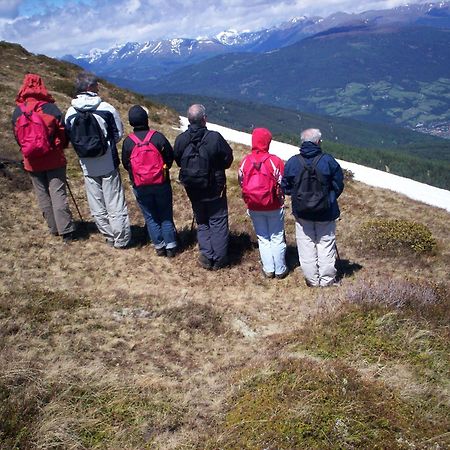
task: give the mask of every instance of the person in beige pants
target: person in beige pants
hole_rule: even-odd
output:
[[[15,137],[21,148],[24,168],[29,174],[42,213],[51,234],[57,236],[61,236],[64,242],[69,242],[77,239],[75,235],[75,228],[68,202],[66,190],[66,159],[63,151],[67,146],[67,142],[62,115],[53,98],[46,88],[43,80],[39,75],[30,73],[25,75],[22,85],[16,97],[16,106],[12,116],[12,124]],[[45,131],[50,147],[49,151],[31,155],[23,150],[30,150],[29,143],[33,142],[32,147],[39,150],[38,140],[25,139],[20,130],[22,119],[29,115],[33,110],[39,115],[40,119],[45,126]]]
[[[308,129],[301,132],[301,143],[300,153],[290,158],[285,166],[284,174],[281,184],[284,194],[292,196],[292,211],[296,220],[296,236],[299,260],[307,285],[313,287],[319,286],[323,287],[330,286],[335,283],[336,271],[335,265],[336,259],[336,244],[335,240],[336,220],[340,215],[337,199],[344,189],[343,174],[341,167],[331,155],[323,153],[321,147],[321,132],[317,129]],[[307,192],[313,192],[306,189],[305,176],[309,173],[313,172],[320,185],[321,201],[314,205],[304,198],[311,198]]]

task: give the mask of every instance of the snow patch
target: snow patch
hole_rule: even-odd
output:
[[[410,198],[432,206],[443,208],[450,213],[450,191],[438,188],[403,177],[342,160],[337,160],[343,169],[351,170],[354,175],[354,179],[368,185],[393,191],[404,195]],[[246,145],[251,147],[251,134],[237,131],[216,124],[208,123],[208,129],[221,133],[223,137],[229,141]],[[270,152],[276,155],[285,161],[299,152],[299,148],[295,146],[277,141],[272,141],[270,147]],[[182,130],[187,129],[188,123],[187,117],[180,117],[180,125]]]

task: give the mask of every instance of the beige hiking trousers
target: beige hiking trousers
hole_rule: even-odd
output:
[[[29,172],[32,183],[38,202],[40,208],[49,228],[51,233],[55,235],[63,235],[74,231],[74,226],[70,209],[68,203],[66,188],[66,168],[62,167],[56,169],[39,172]]]
[[[334,282],[336,274],[335,264],[336,258],[335,233],[336,229],[336,225],[335,221],[325,222],[319,222],[297,219],[296,224],[296,237],[299,259],[300,264],[305,278],[308,285],[313,286],[328,286]]]

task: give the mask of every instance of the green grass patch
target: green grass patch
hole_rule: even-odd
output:
[[[93,449],[116,448],[151,448],[155,435],[177,429],[182,423],[184,412],[183,408],[178,407],[170,393],[150,388],[138,388],[131,384],[127,385],[106,375],[104,380],[101,374],[94,376],[78,376],[71,373],[62,380],[44,380],[42,371],[24,368],[0,372],[0,448],[15,450],[31,448],[88,448]]]
[[[355,370],[344,364],[337,362],[319,363],[306,359],[282,362],[268,370],[261,370],[242,383],[235,397],[231,399],[229,408],[212,439],[202,448],[213,449],[290,449],[299,448],[316,449],[383,448],[396,449],[411,448],[437,433],[445,432],[445,424],[430,423],[423,415],[420,409],[402,400],[392,391],[380,383],[365,381]]]
[[[64,291],[52,291],[30,285],[30,286],[11,292],[0,294],[0,320],[16,317],[28,320],[31,323],[43,323],[50,320],[53,312],[60,310],[69,311],[83,307],[90,307],[90,300],[84,297],[70,294]]]
[[[417,320],[400,311],[393,311],[380,306],[364,307],[354,305],[347,308],[335,317],[330,318],[317,325],[308,328],[300,339],[299,347],[315,355],[326,358],[341,358],[354,362],[366,362],[374,364],[405,364],[415,369],[416,373],[427,381],[443,381],[450,371],[450,361],[448,355],[448,341],[450,337],[449,330],[445,327],[437,328],[431,328],[427,322]]]

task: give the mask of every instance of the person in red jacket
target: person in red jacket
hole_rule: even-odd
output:
[[[26,74],[16,99],[16,107],[12,116],[12,123],[14,135],[22,151],[24,169],[29,173],[39,205],[52,235],[61,235],[65,242],[75,239],[74,232],[75,228],[68,202],[66,190],[66,159],[63,151],[68,143],[63,124],[62,115],[53,98],[47,90],[41,77],[35,74]],[[23,114],[29,114],[34,110],[42,119],[46,129],[47,135],[44,139],[48,142],[49,149],[45,153],[32,155],[24,154],[24,144],[21,137],[18,125],[18,121]]]
[[[267,278],[285,278],[288,272],[285,260],[286,246],[284,235],[284,197],[280,187],[284,169],[284,162],[275,155],[269,154],[269,148],[272,137],[270,131],[264,128],[255,128],[252,134],[252,153],[244,157],[240,166],[238,177],[244,199],[258,239],[258,245],[261,259],[263,275]]]

